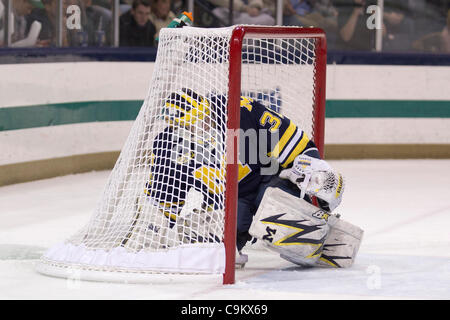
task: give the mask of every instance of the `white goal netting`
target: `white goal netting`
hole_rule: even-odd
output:
[[[64,242],[51,248],[42,258],[37,268],[42,273],[65,277],[69,269],[81,270],[80,277],[95,280],[115,280],[126,274],[141,275],[155,273],[223,274],[225,270],[224,232],[227,149],[227,132],[230,43],[233,28],[206,29],[185,27],[181,29],[162,29],[154,71],[151,79],[149,91],[91,219],[84,228]],[[304,37],[283,39],[269,35],[244,39],[242,54],[242,76],[241,95],[253,98],[294,121],[311,137],[313,137],[315,93],[315,39]]]

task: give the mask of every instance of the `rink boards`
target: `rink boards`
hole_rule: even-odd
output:
[[[150,62],[80,62],[72,63],[12,64],[0,66],[1,73],[9,76],[0,79],[2,91],[0,98],[0,146],[3,151],[0,155],[0,185],[39,178],[38,170],[48,177],[55,170],[62,174],[108,168],[113,164],[127,136],[133,120],[148,90],[154,64]],[[327,158],[424,158],[450,158],[450,92],[445,88],[450,81],[450,67],[416,66],[389,66],[327,65],[327,109],[325,143]],[[11,177],[10,172],[14,169],[21,168],[15,177]],[[54,114],[56,109],[58,117],[46,117],[46,113]],[[275,82],[268,87],[277,87]]]

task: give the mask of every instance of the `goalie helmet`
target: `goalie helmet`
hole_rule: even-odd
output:
[[[172,124],[177,124],[184,127],[188,127],[195,124],[200,120],[204,120],[206,116],[210,116],[210,103],[206,98],[190,89],[184,87],[181,91],[172,93],[166,101],[165,105],[166,107],[166,120]]]

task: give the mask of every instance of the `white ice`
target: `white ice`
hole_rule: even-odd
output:
[[[245,299],[450,299],[450,160],[363,160],[359,161],[329,161],[347,177],[347,184],[342,204],[337,210],[344,219],[363,228],[365,233],[358,257],[353,267],[347,269],[301,268],[281,259],[275,254],[256,248],[246,248],[250,260],[245,268],[236,272],[236,284],[224,286],[218,283],[198,282],[193,276],[182,283],[170,281],[147,284],[125,284],[78,281],[48,277],[34,272],[34,265],[41,254],[49,247],[73,234],[87,222],[100,196],[109,172],[94,172],[7,186],[0,188],[0,299]]]

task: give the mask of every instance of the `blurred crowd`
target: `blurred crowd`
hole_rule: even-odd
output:
[[[318,27],[326,30],[329,50],[375,51],[377,38],[381,37],[382,52],[421,52],[450,53],[450,0],[385,0],[383,13],[377,10],[377,0],[283,0],[282,24],[291,26]],[[63,46],[75,47],[84,46],[112,46],[112,0],[63,0],[62,30],[58,33],[57,0],[13,0],[9,26],[10,34],[9,44],[13,47],[56,46],[58,42]],[[156,47],[159,30],[166,26],[178,15],[187,9],[187,0],[120,0],[119,15],[119,47]],[[203,27],[215,27],[238,24],[277,25],[277,0],[231,0],[195,0],[195,25]],[[0,0],[0,47],[5,43],[5,0]]]
[[[110,46],[112,42],[113,24],[112,25],[113,14],[111,0],[62,0],[62,35],[57,34],[58,16],[58,0],[12,0],[13,7],[10,22],[11,37],[10,41],[11,47],[56,46],[58,42],[58,37],[62,38],[62,46],[74,47],[87,46]],[[167,26],[175,18],[171,0],[121,0],[119,8],[119,45],[125,47],[153,47],[157,45],[155,41],[161,28]],[[4,44],[4,19],[0,19],[0,45]],[[4,16],[5,9],[4,0],[0,0],[0,18]]]

